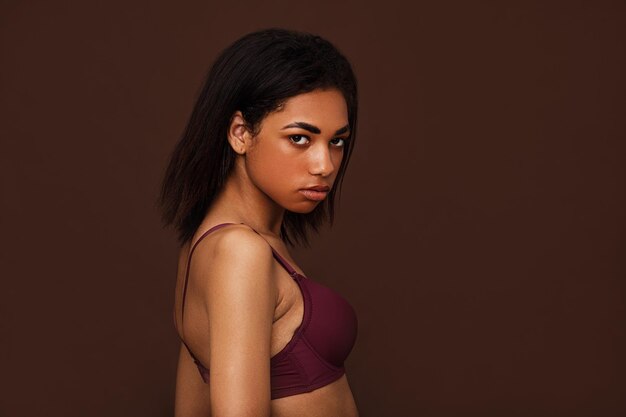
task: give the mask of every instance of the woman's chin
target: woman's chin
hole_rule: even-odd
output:
[[[306,214],[310,213],[315,210],[315,209],[319,204],[321,202],[308,201],[306,202],[294,205],[286,209],[290,211],[291,212],[301,214]]]

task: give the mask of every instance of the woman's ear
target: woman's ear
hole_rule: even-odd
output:
[[[244,118],[241,111],[236,111],[231,118],[231,119],[227,134],[229,143],[235,152],[241,155],[245,154],[248,148],[250,136],[251,136]]]

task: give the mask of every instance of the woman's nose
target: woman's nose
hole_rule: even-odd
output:
[[[324,177],[328,176],[334,172],[335,168],[331,155],[330,149],[322,143],[311,151],[310,172],[313,175],[320,175]]]

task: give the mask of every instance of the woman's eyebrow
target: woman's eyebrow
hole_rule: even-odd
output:
[[[317,127],[308,123],[304,122],[294,122],[283,127],[282,130],[289,128],[301,128],[315,134],[320,134],[321,130]],[[335,133],[335,135],[339,135],[344,133],[348,131],[350,126],[349,124],[339,129]]]

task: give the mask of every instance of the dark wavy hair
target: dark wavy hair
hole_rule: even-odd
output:
[[[294,241],[308,245],[308,227],[318,232],[320,224],[327,220],[333,225],[336,192],[340,190],[343,178],[356,139],[357,107],[357,84],[350,63],[329,41],[309,33],[273,28],[247,34],[222,51],[210,69],[198,97],[183,135],[174,150],[164,176],[157,204],[161,210],[164,227],[174,225],[181,245],[192,238],[216,195],[224,184],[234,165],[236,155],[226,137],[231,118],[236,111],[241,111],[250,131],[256,132],[263,118],[280,107],[288,98],[318,89],[338,89],[346,100],[351,137],[344,145],[344,156],[333,187],[326,198],[310,213],[303,214],[285,211],[279,237],[294,247]]]

